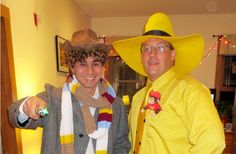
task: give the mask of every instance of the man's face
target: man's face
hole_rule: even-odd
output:
[[[144,42],[143,43],[141,49],[141,61],[143,65],[144,69],[148,76],[151,81],[153,81],[156,79],[169,69],[174,65],[175,53],[175,52],[173,49],[171,52],[170,45],[166,41],[159,39],[155,38],[151,38]]]
[[[89,57],[83,62],[76,62],[73,68],[72,69],[72,73],[74,73],[77,79],[82,86],[86,88],[91,95],[93,95],[95,91],[97,85],[103,73],[103,67],[101,62],[96,61],[94,57]]]

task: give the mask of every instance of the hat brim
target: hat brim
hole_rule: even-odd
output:
[[[182,37],[176,37],[156,36],[152,35],[140,36],[122,40],[117,41],[113,43],[113,46],[116,51],[126,63],[128,65],[134,70],[139,73],[145,76],[147,76],[147,75],[144,70],[141,61],[141,50],[140,52],[141,44],[150,38],[158,38],[166,41],[172,44],[173,45],[176,52],[175,63],[175,69],[180,73],[187,74],[191,72],[200,62],[204,52],[204,41],[201,35],[196,34],[194,35],[190,35]]]

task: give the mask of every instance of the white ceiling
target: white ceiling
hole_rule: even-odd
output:
[[[236,0],[75,0],[79,7],[87,14],[92,17],[113,17],[136,16],[148,16],[156,12],[164,12],[168,14],[192,14],[227,13],[236,13]]]

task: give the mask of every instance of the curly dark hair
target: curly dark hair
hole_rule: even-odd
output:
[[[108,56],[108,52],[111,48],[111,46],[105,44],[97,43],[89,43],[81,44],[76,46],[72,46],[70,42],[68,41],[67,40],[64,44],[64,59],[65,63],[69,66],[74,67],[75,63],[78,62],[83,62],[89,57],[94,57],[96,61],[98,61],[102,63],[102,65],[105,64]]]

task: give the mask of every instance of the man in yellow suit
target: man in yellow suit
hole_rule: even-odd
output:
[[[147,86],[136,93],[132,100],[131,108],[129,117],[130,135],[132,146],[130,153],[151,154],[220,154],[225,147],[225,143],[223,127],[211,97],[209,89],[201,83],[188,75],[200,63],[204,50],[204,41],[202,36],[197,34],[180,37],[175,36],[172,28],[172,24],[168,16],[162,13],[154,13],[148,20],[146,24],[144,34],[141,36],[118,41],[113,43],[115,49],[126,63],[133,69],[139,73],[148,77]],[[157,93],[153,96],[159,101],[154,102],[159,104],[159,108],[148,108],[151,96],[150,93]]]

